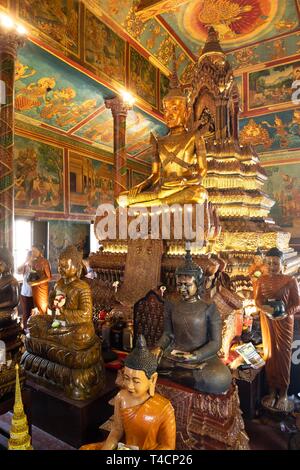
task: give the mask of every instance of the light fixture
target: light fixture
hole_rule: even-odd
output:
[[[4,13],[0,13],[0,26],[9,31],[15,30],[15,31],[18,35],[23,36],[27,34],[27,31],[25,27],[21,24],[17,22],[10,16]]]
[[[135,102],[135,98],[131,95],[131,93],[125,90],[122,90],[121,93],[121,95],[123,99],[124,103],[132,107]]]

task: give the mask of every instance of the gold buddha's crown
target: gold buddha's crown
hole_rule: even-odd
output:
[[[220,44],[218,32],[211,26],[208,31],[208,36],[205,44],[200,55],[201,60],[204,56],[217,55],[224,57],[224,52]]]
[[[174,99],[183,99],[187,102],[187,97],[183,90],[181,85],[179,81],[176,66],[176,58],[175,45],[173,45],[173,56],[172,73],[170,77],[169,90],[165,97],[163,98],[163,102],[167,100]]]

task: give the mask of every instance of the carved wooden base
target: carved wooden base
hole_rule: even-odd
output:
[[[110,399],[116,394],[115,374],[107,370],[105,387],[95,398],[84,401],[73,400],[66,397],[62,392],[51,390],[28,379],[26,383],[32,392],[32,405],[31,409],[32,417],[32,424],[77,448],[88,443],[104,440],[103,432],[99,430],[99,426],[106,421],[113,414],[113,408],[109,403]]]
[[[222,395],[204,394],[177,384],[167,380],[159,378],[156,391],[170,400],[175,410],[177,431],[176,450],[199,450],[203,449],[212,450],[248,450],[249,446],[248,442],[249,440],[244,428],[244,424],[240,410],[238,393],[236,384],[232,384],[231,388],[226,394]]]

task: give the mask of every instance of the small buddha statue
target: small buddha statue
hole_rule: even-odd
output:
[[[193,262],[189,250],[187,250],[185,263],[177,268],[175,272],[177,289],[182,299],[177,303],[166,302],[164,332],[153,352],[160,360],[158,372],[174,381],[195,389],[195,390],[212,394],[218,394],[225,393],[230,387],[232,378],[229,370],[216,355],[222,346],[222,320],[215,303],[208,304],[201,299],[200,295],[205,281],[203,271],[200,267]]]
[[[22,360],[27,370],[34,375],[37,381],[44,379],[49,381],[64,389],[67,395],[74,399],[82,400],[89,398],[99,391],[103,384],[103,364],[99,339],[95,333],[92,317],[92,300],[90,287],[86,282],[80,279],[82,264],[82,258],[75,246],[69,246],[59,255],[58,271],[61,276],[49,298],[49,308],[53,311],[51,315],[36,314],[31,317],[28,322],[29,333],[26,337],[26,351],[23,356]],[[45,361],[40,361],[39,366],[35,367],[33,362],[34,356],[41,356]]]
[[[176,428],[174,411],[170,401],[155,392],[155,387],[157,379],[157,359],[147,348],[145,338],[139,334],[135,349],[125,358],[123,374],[122,388],[115,398],[114,419],[112,429],[105,442],[96,443],[82,446],[80,450],[112,450],[118,448],[146,450],[175,450]]]
[[[283,253],[276,248],[272,248],[265,254],[265,266],[264,273],[258,278],[256,287],[255,296],[256,305],[260,309],[261,325],[263,340],[264,352],[266,363],[266,375],[269,388],[269,394],[262,399],[263,406],[279,411],[286,412],[291,411],[291,406],[288,400],[287,393],[290,381],[291,356],[294,327],[294,315],[300,311],[300,300],[299,289],[297,281],[294,277],[282,274],[283,266]]]
[[[18,284],[17,280],[13,277],[12,273],[13,265],[13,261],[11,256],[9,252],[5,247],[0,250],[0,327],[4,326],[11,321],[11,316],[15,308],[18,304],[19,300],[19,295]]]
[[[151,143],[153,144],[154,156],[151,175],[146,179],[126,192],[121,193],[118,201],[120,206],[142,206],[146,207],[159,206],[163,204],[183,203],[204,203],[207,199],[207,192],[201,183],[207,171],[205,142],[203,136],[211,136],[214,131],[213,119],[208,109],[204,109],[199,120],[192,129],[187,130],[187,123],[189,114],[187,97],[182,90],[178,80],[176,70],[174,70],[170,83],[170,91],[163,99],[163,107],[165,120],[170,132],[164,137],[156,137],[151,133]]]
[[[262,251],[258,248],[254,256],[253,261],[249,268],[248,273],[251,278],[253,289],[253,295],[255,298],[255,293],[257,282],[260,276],[264,273],[265,267],[263,259],[263,255]]]

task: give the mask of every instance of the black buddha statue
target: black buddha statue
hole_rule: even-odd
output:
[[[161,358],[158,372],[174,381],[195,389],[198,391],[213,394],[225,393],[230,387],[232,378],[230,371],[217,356],[222,344],[222,321],[215,303],[207,304],[200,297],[205,278],[201,267],[193,263],[190,251],[187,251],[185,262],[182,266],[178,267],[175,273],[177,289],[182,299],[174,303],[166,302],[164,332],[153,352],[156,356]]]

